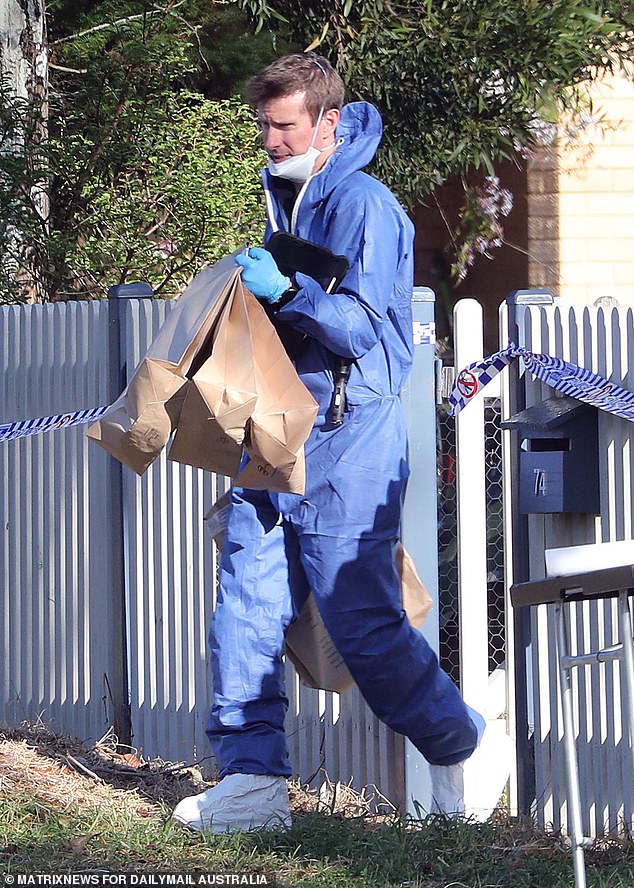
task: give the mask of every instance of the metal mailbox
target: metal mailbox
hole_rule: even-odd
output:
[[[520,438],[519,478],[520,498],[519,507],[521,513],[600,513],[598,442],[598,417],[596,409],[572,397],[564,396],[551,398],[519,412],[501,424],[503,428],[518,431]]]

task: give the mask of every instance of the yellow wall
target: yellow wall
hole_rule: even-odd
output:
[[[568,143],[564,130],[559,139],[556,152],[545,151],[529,164],[528,199],[530,274],[531,285],[548,287],[565,300],[577,304],[593,304],[599,297],[612,297],[622,304],[634,304],[634,83],[622,76],[607,76],[592,90],[593,110],[593,120]]]

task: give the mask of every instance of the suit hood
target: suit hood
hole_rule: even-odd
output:
[[[380,114],[374,106],[366,102],[356,102],[344,105],[336,132],[337,147],[324,167],[309,179],[301,193],[301,213],[310,212],[334,190],[347,177],[368,165],[374,157],[381,140],[383,127]],[[274,195],[281,195],[291,189],[290,184],[279,178],[273,176],[266,168],[263,172],[263,181],[265,192],[270,192]],[[282,220],[274,217],[273,207],[267,198],[269,220],[274,229],[285,227]]]

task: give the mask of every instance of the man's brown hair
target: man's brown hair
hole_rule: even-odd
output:
[[[267,66],[247,82],[245,90],[248,101],[256,108],[269,100],[283,97],[299,92],[305,92],[304,104],[314,124],[322,107],[326,110],[334,108],[341,109],[344,102],[344,85],[339,75],[326,58],[310,52],[284,56]]]

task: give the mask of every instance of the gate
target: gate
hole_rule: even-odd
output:
[[[519,515],[518,460],[520,443],[517,432],[500,432],[500,420],[554,395],[554,391],[513,365],[492,381],[455,420],[439,406],[439,588],[441,660],[472,705],[482,704],[490,718],[505,713],[517,746],[517,772],[510,781],[510,809],[534,814],[541,828],[567,829],[567,813],[561,707],[554,660],[555,624],[551,605],[511,613],[506,593],[512,583],[544,578],[546,548],[633,539],[634,523],[634,453],[631,423],[599,410],[599,447],[587,459],[599,459],[600,511],[597,515],[565,513]],[[584,835],[630,834],[633,826],[634,782],[630,750],[633,742],[621,720],[619,663],[609,662],[574,671],[576,744],[581,782]],[[546,353],[592,370],[629,390],[634,390],[634,317],[632,309],[558,306],[547,292],[517,291],[501,308],[501,346],[506,346],[509,338],[534,353]],[[572,656],[578,649],[607,647],[616,641],[618,622],[616,601],[589,601],[573,605]],[[481,358],[481,313],[471,300],[461,300],[454,315],[456,370]],[[443,389],[446,396],[454,375],[445,367]]]
[[[483,315],[481,306],[473,299],[461,299],[454,308],[454,352],[438,367],[439,389],[437,412],[438,434],[438,479],[439,625],[439,651],[441,664],[461,689],[464,699],[493,722],[499,738],[507,732],[508,714],[513,710],[513,693],[508,677],[512,669],[512,649],[507,646],[507,601],[504,574],[503,480],[501,410],[499,379],[495,380],[456,419],[448,414],[448,397],[456,371],[483,357]],[[478,774],[473,774],[468,763],[465,769],[465,802],[468,810],[478,808]],[[511,802],[515,800],[514,784],[511,780]]]

